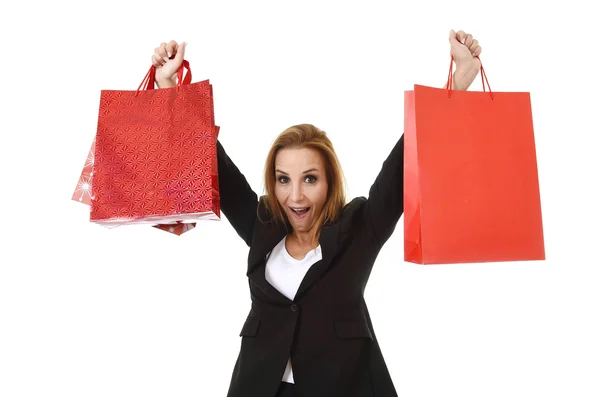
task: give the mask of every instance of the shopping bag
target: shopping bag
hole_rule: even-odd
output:
[[[530,97],[529,92],[493,92],[485,90],[485,83],[490,86],[482,66],[480,70],[483,86],[483,92],[457,91],[452,89],[452,65],[451,61],[448,89],[442,89],[416,85],[413,90],[405,92],[404,168],[404,261],[422,264],[436,264],[544,260],[545,254],[536,153]]]
[[[147,224],[171,224],[190,223],[202,219],[220,220],[220,210],[216,149],[217,129],[214,123],[212,88],[208,80],[191,84],[191,72],[188,61],[184,61],[179,70],[177,87],[154,90],[154,67],[151,67],[137,90],[128,91],[116,90],[103,90],[101,94],[97,130],[95,138],[92,170],[93,174],[90,196],[90,221],[104,225]]]
[[[91,146],[83,168],[73,193],[72,200],[80,202],[87,205],[91,205],[91,197],[93,178],[93,170],[95,146],[95,139],[94,139]],[[192,229],[196,226],[196,223],[184,223],[180,221],[176,221],[175,223],[154,225],[154,227],[177,235],[180,235]],[[218,193],[218,174],[213,176],[213,187]],[[217,171],[217,159],[215,156],[212,170]],[[215,125],[217,138],[220,127]]]
[[[72,196],[72,200],[80,202],[87,205],[91,205],[92,195],[92,185],[93,173],[94,155],[95,139],[94,139],[91,146],[85,161],[82,171],[75,188]]]

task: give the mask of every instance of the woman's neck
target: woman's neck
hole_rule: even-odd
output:
[[[290,239],[299,246],[304,247],[311,248],[316,248],[319,244],[318,238],[312,238],[308,232],[303,232],[299,233],[294,231],[288,235],[288,239]]]

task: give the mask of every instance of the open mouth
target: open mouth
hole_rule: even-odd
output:
[[[309,210],[311,208],[291,208],[290,206],[291,211],[298,216],[302,216],[306,214]]]

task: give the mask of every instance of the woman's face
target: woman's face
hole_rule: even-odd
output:
[[[324,160],[320,153],[316,150],[308,148],[287,148],[279,151],[276,156],[275,163],[275,192],[277,199],[287,216],[292,226],[296,232],[308,232],[311,226],[321,213],[327,199],[328,185]]]

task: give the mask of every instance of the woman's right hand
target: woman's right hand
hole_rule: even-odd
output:
[[[177,83],[177,72],[182,63],[184,58],[185,48],[187,44],[186,42],[179,44],[173,40],[168,43],[162,43],[156,48],[152,57],[152,64],[156,67],[155,78],[156,82],[160,88],[167,88],[174,87]]]

